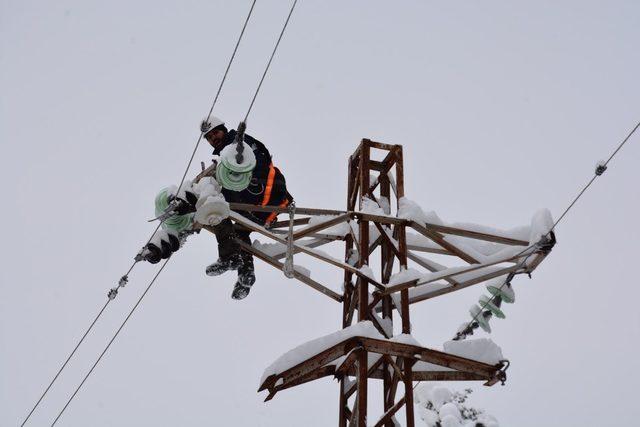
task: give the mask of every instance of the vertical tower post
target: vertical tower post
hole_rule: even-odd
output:
[[[360,351],[357,364],[357,427],[366,427],[367,403],[367,386],[368,357],[366,351]],[[370,178],[369,168],[370,154],[370,148],[368,144],[362,143],[360,147],[360,151],[359,172],[358,177],[360,189],[359,207],[362,209],[363,199],[368,193]],[[369,222],[360,218],[359,227],[358,268],[368,265],[369,259]],[[357,280],[358,300],[358,321],[363,321],[368,320],[368,281],[360,275]]]
[[[392,189],[396,197],[395,204],[399,207],[399,199],[404,196],[404,187],[402,147],[398,145],[383,144],[364,139],[348,161],[347,210],[352,211],[362,209],[364,196],[379,203],[386,215],[391,215]],[[381,283],[388,284],[393,273],[394,263],[397,257],[401,269],[407,267],[407,254],[406,235],[404,225],[396,226],[392,234],[397,244],[386,234],[391,232],[361,216],[358,220],[357,236],[352,232],[345,239],[345,262],[354,262],[354,251],[357,251],[356,267],[360,268],[368,265],[371,252],[380,247],[381,273]],[[347,327],[352,324],[356,308],[358,321],[375,320],[376,327],[389,339],[393,334],[393,299],[388,295],[380,299],[382,323],[375,311],[374,304],[370,306],[370,282],[364,277],[358,276],[353,284],[354,273],[344,272],[344,294],[342,326]],[[383,392],[384,412],[392,414],[380,424],[389,427],[394,426],[391,416],[399,405],[406,404],[406,415],[408,426],[414,426],[412,377],[411,373],[412,359],[382,357],[379,363],[383,373]],[[352,426],[365,427],[367,420],[367,404],[369,371],[367,351],[358,350],[355,369],[356,382],[355,387],[356,396],[352,411],[349,407],[348,400],[354,389],[346,390],[347,380],[343,378],[340,382],[340,427]],[[408,291],[404,291],[401,296],[402,329],[403,333],[410,333],[410,325]],[[379,149],[386,153],[384,160],[380,161],[371,159],[372,149]],[[396,391],[399,381],[404,384],[405,395],[399,402],[395,400]],[[374,224],[382,235],[372,242],[370,234],[370,224]],[[395,165],[395,179],[391,179],[389,174]],[[403,375],[391,374],[399,369]],[[377,196],[373,194],[375,188],[379,188]]]

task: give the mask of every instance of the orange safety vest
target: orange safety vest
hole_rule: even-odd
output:
[[[260,206],[267,206],[271,199],[271,195],[273,188],[276,173],[276,169],[273,165],[273,162],[269,166],[269,171],[266,184],[263,198]],[[273,212],[266,218],[266,225],[270,224],[277,218],[278,212]],[[279,207],[285,207],[289,204],[289,200],[286,198],[280,203]]]

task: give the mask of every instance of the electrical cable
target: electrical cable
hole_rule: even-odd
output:
[[[112,344],[144,298],[152,286],[171,258],[172,257],[167,258],[137,301],[113,336],[97,359],[73,393],[64,406],[51,425],[53,427],[57,422],[81,388]]]
[[[277,50],[282,39],[298,0],[294,0],[291,7],[285,22],[283,26],[273,50],[260,80],[257,88],[254,94],[244,119],[244,122],[246,122],[261,88],[271,64]]]
[[[118,286],[110,290],[108,294],[109,298],[68,357],[46,388],[21,425],[23,427],[46,395],[77,350],[103,313],[108,305],[115,297],[118,291],[121,287],[125,286],[128,280],[128,276],[141,259],[137,256],[133,263],[128,270],[119,281]],[[245,19],[240,33],[224,73],[207,116],[207,120],[210,117],[217,102],[240,44],[253,11],[257,0],[253,0],[249,11]],[[179,192],[184,182],[192,163],[199,145],[204,134],[201,132],[180,182],[176,194]],[[144,246],[148,245],[156,234],[162,225],[163,221],[160,221]]]
[[[604,163],[598,164],[594,175],[581,190],[560,216],[554,223],[550,229],[541,239],[541,241],[548,238],[558,225],[575,205],[579,199],[583,196],[593,183],[606,169],[609,163],[620,150],[627,142],[640,126],[640,121],[635,126],[622,141]],[[465,328],[459,330],[459,331],[454,339],[466,338],[468,334],[463,332],[470,329],[472,325],[494,299],[509,281],[509,276],[501,285],[496,293],[491,296],[481,307],[479,312],[475,315]],[[531,252],[520,262],[516,271],[524,266],[529,258],[536,252]],[[536,246],[541,242],[539,241],[529,246],[515,256],[517,257]]]

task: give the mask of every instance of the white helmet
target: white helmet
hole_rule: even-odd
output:
[[[207,133],[216,127],[225,124],[221,119],[215,116],[210,116],[202,120],[200,127],[200,131],[201,131],[203,135]]]

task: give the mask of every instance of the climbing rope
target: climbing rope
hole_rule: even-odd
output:
[[[108,299],[96,317],[90,325],[60,368],[22,423],[21,427],[25,425],[31,416],[67,365],[70,360],[103,313],[111,301],[115,299],[118,294],[119,289],[123,287],[127,284],[129,275],[137,264],[139,262],[143,260],[141,249],[134,259],[134,261],[128,270],[121,278],[118,283],[117,287],[110,289],[107,295]],[[207,116],[207,120],[211,116],[225,82],[241,41],[257,0],[253,0],[249,11],[245,19],[240,33],[222,78]],[[203,132],[201,132],[198,138],[195,146],[184,172],[177,190],[175,194],[178,194],[185,180],[203,136]],[[143,247],[144,248],[149,244],[163,224],[164,219],[163,217]]]
[[[598,177],[602,176],[607,169],[608,165],[624,145],[625,145],[640,126],[639,121],[617,147],[605,162],[599,162],[596,166],[593,176],[586,184],[554,223],[548,232],[537,242],[529,246],[515,256],[518,257],[527,251],[536,247],[540,250],[551,250],[548,246],[550,242],[555,243],[555,238],[553,233],[558,224],[563,220],[569,211],[570,211]],[[514,275],[510,274],[491,297],[481,306],[479,311],[466,326],[458,331],[453,339],[458,340],[464,339],[469,335],[473,333],[473,329],[478,327],[478,321],[479,316],[485,316],[485,309],[499,297],[501,290],[511,282]],[[521,269],[532,255],[539,251],[531,251],[518,265],[515,272]],[[487,315],[491,318],[491,313]]]

